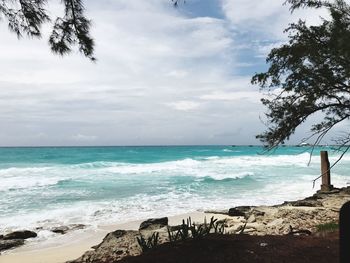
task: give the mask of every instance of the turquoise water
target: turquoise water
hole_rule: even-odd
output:
[[[0,230],[54,226],[72,223],[81,223],[93,226],[100,224],[117,223],[150,217],[174,215],[197,210],[225,209],[238,205],[274,204],[307,196],[313,193],[312,180],[319,175],[320,166],[317,148],[310,165],[308,166],[309,156],[308,149],[304,147],[283,147],[272,153],[262,154],[262,147],[232,146],[184,146],[180,147],[86,147],[32,148],[0,148],[0,226]],[[348,153],[332,172],[333,185],[346,186],[350,180],[350,157]],[[334,162],[338,155],[331,154],[330,161]]]

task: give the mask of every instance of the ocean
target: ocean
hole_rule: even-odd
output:
[[[165,146],[163,147],[54,147],[32,148],[0,148],[0,233],[10,230],[44,228],[77,223],[95,227],[99,225],[112,224],[153,217],[170,216],[194,211],[221,210],[240,205],[268,205],[281,203],[287,200],[293,200],[311,195],[319,188],[320,180],[313,189],[312,180],[320,175],[320,163],[319,152],[322,148],[317,148],[310,164],[308,166],[310,148],[304,147],[282,147],[271,153],[263,154],[263,148],[255,146]],[[339,188],[350,184],[350,155],[346,154],[343,159],[332,171],[332,183]],[[340,154],[330,152],[330,163],[335,161]]]

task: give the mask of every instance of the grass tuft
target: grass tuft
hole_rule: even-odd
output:
[[[334,231],[339,230],[339,224],[336,222],[327,222],[329,223],[320,224],[316,226],[317,231],[320,232]]]

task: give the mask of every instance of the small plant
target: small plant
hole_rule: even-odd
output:
[[[204,237],[206,234],[207,233],[205,227],[204,229],[203,225],[196,226],[194,223],[191,227],[192,238],[197,239]]]
[[[159,238],[159,234],[158,232],[154,232],[151,236],[146,239],[141,235],[140,237],[137,237],[138,244],[139,244],[143,252],[144,252],[157,246],[158,244]]]
[[[178,241],[180,236],[180,231],[182,230],[175,231],[171,231],[169,227],[168,228],[168,234],[169,240],[170,242],[174,242]]]
[[[181,240],[185,240],[190,237],[189,236],[189,235],[191,223],[191,218],[190,216],[187,220],[187,224],[185,224],[185,220],[182,220],[182,223],[181,228],[178,232],[181,238]]]
[[[219,234],[225,234],[225,228],[226,220],[222,220],[224,221],[219,221],[215,223],[214,228],[214,233]]]
[[[204,222],[205,223],[196,225],[194,222],[193,224],[190,216],[186,221],[186,224],[184,219],[182,225],[178,226],[179,228],[175,231],[171,231],[169,227],[168,230],[169,242],[175,242],[179,240],[185,240],[191,237],[195,239],[198,239],[203,237],[211,233],[224,234],[225,222],[226,221],[218,221],[212,217],[208,225],[205,217]]]

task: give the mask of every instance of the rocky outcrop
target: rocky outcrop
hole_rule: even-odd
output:
[[[126,230],[117,230],[106,235],[106,236],[101,243],[91,248],[94,250],[85,252],[84,255],[77,259],[69,262],[70,263],[88,263],[92,262],[107,263],[116,261],[127,256],[133,256],[141,254],[142,250],[137,241],[137,237],[142,236],[147,239],[150,236],[155,232],[159,233],[158,244],[163,243],[168,241],[168,235],[166,226],[168,226],[168,217],[158,218],[149,219],[141,223],[139,227],[139,231]]]
[[[34,238],[38,235],[35,232],[27,230],[22,230],[24,231],[18,231],[12,232],[8,234],[4,235],[0,235],[0,251],[2,251],[14,248],[20,246],[24,244],[24,240],[30,238]]]
[[[2,237],[4,238],[1,239],[6,240],[21,239],[25,239],[37,237],[37,234],[35,232],[27,230],[22,230],[24,231],[18,231],[12,232]]]
[[[231,216],[241,216],[248,217],[248,215],[252,209],[252,207],[250,206],[237,206],[239,207],[230,208],[228,212],[228,215]]]
[[[332,222],[338,221],[340,207],[350,199],[350,187],[327,193],[318,193],[302,200],[286,202],[282,204],[274,206],[241,206],[232,208],[223,214],[229,215],[225,221],[225,232],[230,234],[243,233],[253,235],[309,235],[315,233],[317,225]],[[101,243],[93,248],[95,250],[86,252],[83,256],[69,263],[113,262],[127,256],[137,255],[141,253],[141,249],[137,242],[137,237],[141,235],[146,238],[156,231],[159,233],[159,243],[163,243],[168,241],[167,232],[168,227],[171,231],[175,231],[182,226],[168,226],[168,218],[160,218],[158,219],[150,219],[142,222],[138,231],[128,231],[118,230],[108,234]]]
[[[149,219],[145,221],[140,224],[139,230],[153,230],[158,229],[163,227],[168,226],[168,217],[164,217],[162,218],[155,218]]]
[[[337,189],[327,193],[319,192],[310,197],[301,200],[285,202],[283,204],[272,206],[261,206],[251,207],[247,206],[241,207],[236,207],[229,209],[228,214],[235,216],[227,221],[227,227],[226,231],[230,233],[247,233],[255,235],[270,235],[299,234],[304,234],[315,233],[317,225],[338,221],[340,207],[350,199],[350,187]]]
[[[24,240],[22,239],[14,239],[10,240],[0,240],[0,252],[6,250],[20,246],[24,244]]]
[[[136,237],[140,235],[138,231],[133,231],[117,230],[106,235],[106,236],[101,243],[91,248],[95,250],[85,252],[81,257],[75,260],[68,262],[73,263],[80,263],[91,262],[108,263],[113,262],[127,256],[133,256],[141,254],[141,248],[137,245]]]

